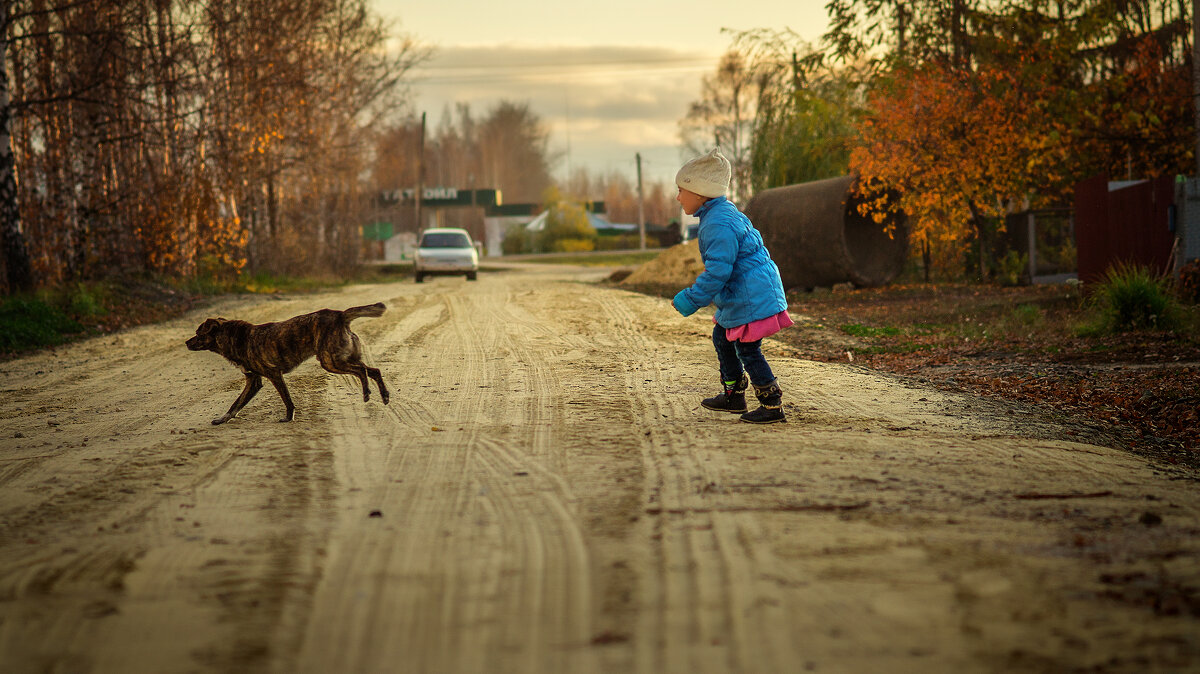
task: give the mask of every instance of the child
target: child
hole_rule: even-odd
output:
[[[707,409],[741,414],[740,421],[763,424],[787,421],[781,407],[782,392],[761,350],[761,339],[793,324],[787,313],[787,305],[779,272],[752,223],[725,196],[731,176],[730,163],[715,147],[710,153],[687,162],[675,176],[679,191],[677,198],[685,213],[699,217],[698,238],[704,269],[692,286],[679,292],[673,299],[673,306],[685,317],[711,302],[716,305],[713,334],[724,392],[701,403]],[[744,393],[748,387],[746,372],[760,404],[758,409],[748,412]]]

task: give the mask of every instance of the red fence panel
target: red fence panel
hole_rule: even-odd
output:
[[[1109,267],[1122,262],[1146,266],[1160,273],[1167,273],[1175,235],[1169,229],[1169,208],[1174,203],[1175,191],[1173,178],[1169,176],[1129,184],[1117,183],[1110,185],[1106,176],[1100,175],[1078,183],[1075,189],[1076,239],[1078,278],[1086,284],[1102,280]]]

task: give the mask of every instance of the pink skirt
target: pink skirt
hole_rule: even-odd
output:
[[[753,342],[760,340],[794,324],[786,310],[772,316],[751,322],[751,323],[726,329],[726,338],[730,341]]]

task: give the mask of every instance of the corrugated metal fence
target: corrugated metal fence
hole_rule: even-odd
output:
[[[1100,175],[1077,184],[1075,189],[1076,243],[1079,280],[1085,283],[1100,281],[1109,267],[1122,262],[1145,266],[1161,273],[1171,273],[1171,256],[1176,236],[1172,229],[1174,220],[1175,180],[1172,175],[1150,180],[1109,183],[1107,176]]]
[[[1187,262],[1200,258],[1200,178],[1190,177],[1176,184],[1176,202],[1181,212],[1177,216],[1180,238],[1180,247],[1176,252],[1176,271],[1180,270]]]

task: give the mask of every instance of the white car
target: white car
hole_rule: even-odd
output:
[[[468,280],[473,281],[477,279],[478,263],[478,252],[466,230],[458,228],[431,228],[422,232],[414,262],[414,276],[417,283],[422,283],[427,275],[465,275]]]

